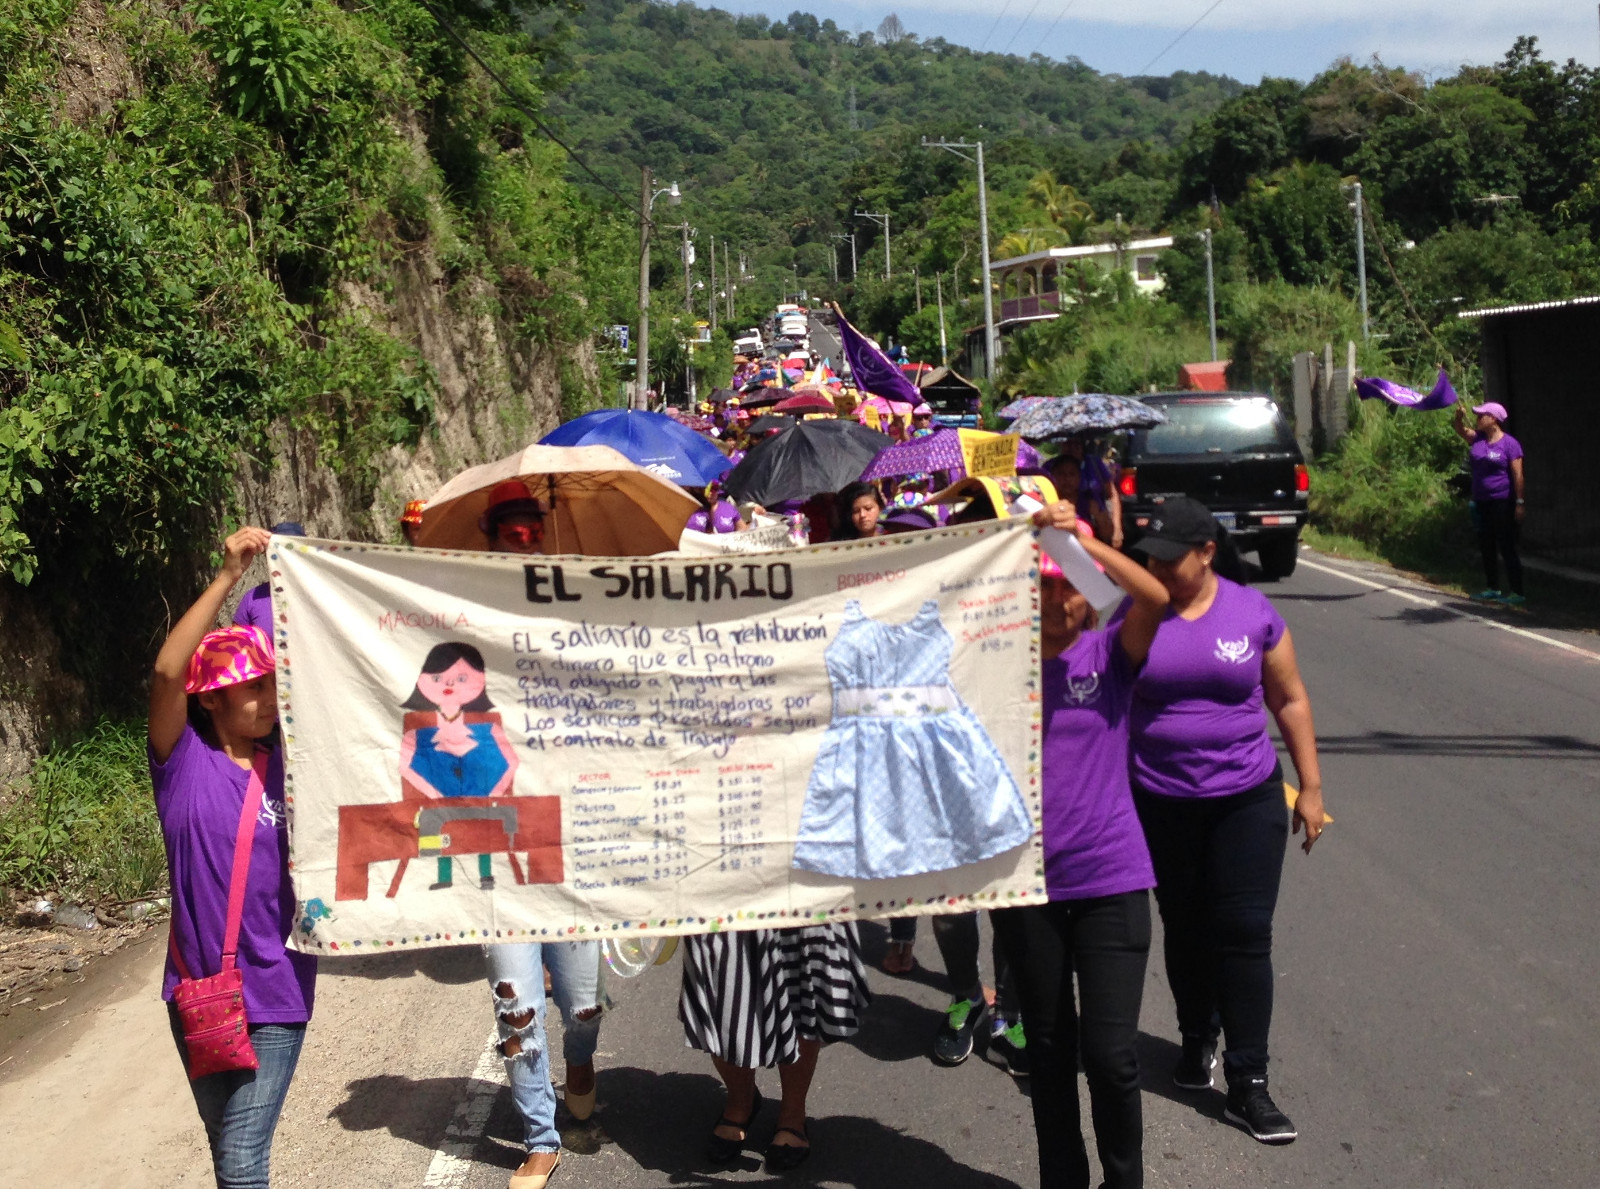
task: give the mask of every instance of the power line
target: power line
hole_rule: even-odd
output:
[[[638,212],[638,206],[602,178],[568,145],[549,128],[515,93],[508,82],[491,67],[450,24],[429,0],[418,0],[430,13],[443,31],[462,48],[467,55],[499,86],[513,106],[532,122],[538,131],[561,148],[575,164],[630,211]]]
[[[1138,73],[1143,76],[1151,67],[1177,45],[1223,2],[1223,0],[1215,0],[1212,4],[1189,26],[1182,31],[1178,36],[1144,66]]]
[[[1042,50],[1050,35],[1065,16],[1075,6],[1076,0],[1069,0],[1069,2],[1062,10],[1051,24],[1046,30],[1044,35],[1039,39],[1039,43]]]
[[[1039,6],[1041,0],[1034,0],[1034,4],[1012,35],[1002,51],[1003,55],[1008,53],[1023,29],[1031,19]]]
[[[1000,13],[983,42],[978,48],[978,53],[982,53],[1009,9],[1011,5],[1012,0],[1006,0],[1006,1]]]

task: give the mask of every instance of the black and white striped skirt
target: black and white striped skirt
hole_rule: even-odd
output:
[[[767,1067],[797,1061],[799,1040],[830,1042],[853,1036],[859,1029],[859,1014],[871,1001],[854,923],[836,923],[791,929],[738,931],[685,937],[679,1014],[688,1044],[742,1068]]]

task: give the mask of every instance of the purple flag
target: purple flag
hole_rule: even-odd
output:
[[[1356,382],[1357,394],[1363,399],[1382,399],[1398,406],[1424,410],[1439,410],[1455,404],[1458,397],[1445,371],[1441,369],[1436,383],[1431,391],[1425,395],[1391,381],[1379,378],[1359,378]]]
[[[905,402],[914,406],[922,401],[922,394],[900,370],[877,348],[849,323],[837,307],[839,335],[851,370],[851,381],[859,390],[891,400]]]

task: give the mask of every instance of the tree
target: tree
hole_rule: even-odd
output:
[[[908,38],[910,35],[896,14],[892,12],[877,27],[877,40],[885,45],[892,45]]]
[[[1073,186],[1062,183],[1049,171],[1041,171],[1032,178],[1026,190],[1026,198],[1049,222],[1059,229],[1069,244],[1081,244],[1094,220],[1094,210],[1078,194]]]

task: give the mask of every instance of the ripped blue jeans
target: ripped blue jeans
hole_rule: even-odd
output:
[[[544,968],[550,969],[553,997],[564,1018],[563,1054],[568,1067],[591,1063],[598,1041],[603,1005],[600,984],[600,955],[598,942],[532,943],[497,944],[484,947],[487,978],[493,999],[500,1046],[516,1106],[524,1122],[524,1145],[528,1152],[557,1152],[562,1144],[556,1126],[556,1096],[552,1082],[545,1021]]]

